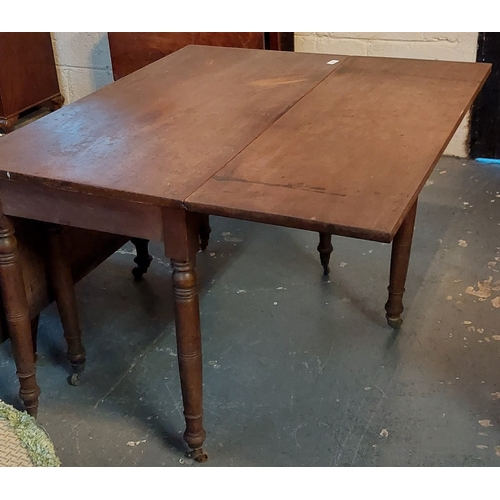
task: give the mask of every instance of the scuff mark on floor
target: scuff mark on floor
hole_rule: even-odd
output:
[[[238,243],[242,243],[243,241],[242,239],[232,236],[230,232],[223,232],[221,233],[224,239],[224,241],[229,242]]]
[[[146,439],[142,439],[144,440],[134,441],[129,441],[125,444],[130,447],[134,447],[140,445],[142,443],[146,442]]]
[[[483,427],[493,427],[493,424],[491,424],[491,420],[489,419],[482,419],[484,420],[479,420],[478,423]]]

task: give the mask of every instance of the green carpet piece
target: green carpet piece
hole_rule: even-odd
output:
[[[33,466],[40,467],[56,467],[60,466],[60,462],[55,452],[52,442],[45,432],[36,422],[36,420],[25,412],[20,412],[13,407],[0,400],[0,419],[4,425],[8,423],[1,428],[10,428],[17,438],[19,445],[25,449]],[[0,447],[2,447],[2,442],[0,442]]]

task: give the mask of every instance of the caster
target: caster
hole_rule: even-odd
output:
[[[78,373],[73,373],[68,379],[69,384],[73,386],[78,386],[80,383],[80,374]]]
[[[400,328],[403,322],[403,320],[401,317],[397,318],[393,318],[387,317],[387,320],[388,324],[391,328],[398,329]]]
[[[132,273],[134,277],[135,280],[138,281],[142,280],[143,275],[146,272],[139,267],[136,267],[132,269]]]
[[[208,459],[208,455],[204,452],[202,448],[198,448],[187,453],[187,457],[190,458],[199,463],[203,463],[207,461]]]

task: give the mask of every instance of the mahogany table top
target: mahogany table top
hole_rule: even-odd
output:
[[[0,143],[0,179],[21,181],[108,198],[161,206],[184,206],[191,210],[390,242],[490,71],[489,64],[323,55],[198,46],[188,46],[134,73],[3,138]]]

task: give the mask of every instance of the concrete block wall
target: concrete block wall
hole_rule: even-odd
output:
[[[474,62],[476,58],[478,32],[444,33],[402,33],[338,32],[334,33],[326,32],[296,32],[295,37],[295,50],[301,52],[309,52],[328,53],[342,55],[356,55],[411,58]],[[471,117],[467,114],[447,148],[444,154],[461,157],[466,157],[468,152],[469,122]]]
[[[295,50],[302,52],[317,52],[344,55],[360,55],[467,61],[475,61],[477,46],[477,32],[450,33],[373,33],[347,32],[337,33],[323,32],[295,32]],[[107,32],[57,32],[52,34],[53,45],[61,90],[68,104],[113,81]],[[467,157],[468,151],[469,115],[464,120],[444,154],[462,157]]]
[[[91,93],[101,87],[113,81],[112,70],[107,32],[57,32],[51,34],[60,87],[66,103],[70,103]]]

